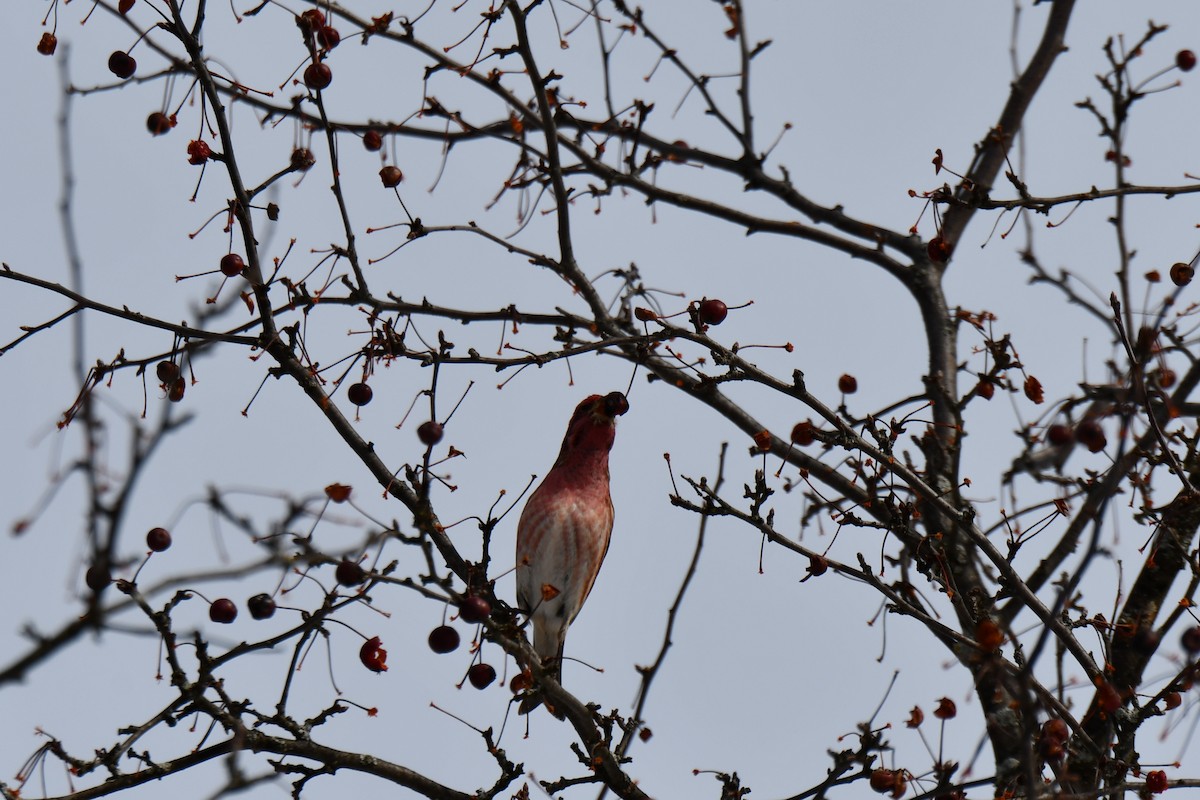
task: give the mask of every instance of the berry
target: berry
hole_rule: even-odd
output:
[[[1159,387],[1163,389],[1171,388],[1176,383],[1177,377],[1175,372],[1171,368],[1163,367],[1151,374],[1155,377]]]
[[[1056,447],[1061,447],[1069,444],[1073,442],[1074,436],[1070,428],[1064,424],[1051,424],[1047,430],[1046,437],[1049,443]]]
[[[235,277],[241,274],[245,268],[245,264],[243,258],[238,254],[234,253],[230,253],[222,257],[219,264],[219,269],[226,277]]]
[[[211,156],[211,149],[207,143],[202,140],[193,140],[187,145],[188,162],[193,165],[203,165]]]
[[[518,694],[531,688],[533,683],[531,674],[526,670],[513,676],[509,683],[509,687],[513,694]]]
[[[365,642],[360,649],[360,661],[368,670],[379,673],[387,670],[386,660],[387,652],[382,646],[380,637],[376,636],[371,638]]]
[[[151,135],[156,136],[160,136],[166,134],[174,126],[170,118],[164,113],[160,111],[150,113],[146,121],[146,126]]]
[[[897,771],[884,768],[876,768],[871,773],[869,779],[869,785],[875,791],[881,793],[885,793],[893,791],[900,776]]]
[[[148,532],[146,538],[147,545],[149,549],[155,552],[161,552],[166,550],[171,546],[172,542],[171,534],[165,529],[161,527],[155,527]]]
[[[976,395],[986,400],[991,400],[995,392],[995,385],[993,381],[987,378],[981,378],[975,389]]]
[[[828,559],[823,556],[818,554],[814,554],[809,557],[809,564],[805,572],[814,577],[817,577],[826,573],[828,569],[829,565]]]
[[[847,374],[843,374],[838,380],[838,390],[844,394],[852,394],[856,392],[858,388],[857,380],[854,376]]]
[[[230,624],[236,619],[238,611],[236,605],[231,599],[225,598],[220,598],[211,604],[209,610],[209,618],[214,622],[222,624]]]
[[[36,47],[38,53],[48,56],[53,55],[56,49],[57,43],[57,37],[52,32],[43,32],[43,33]]]
[[[728,312],[728,308],[726,304],[720,300],[716,299],[705,299],[700,302],[698,310],[698,317],[701,323],[707,325],[719,325],[726,319]]]
[[[948,261],[952,252],[952,247],[944,238],[939,235],[931,239],[927,245],[927,254],[931,261],[938,263],[944,263]]]
[[[343,560],[338,565],[336,569],[336,578],[339,584],[346,586],[355,586],[360,585],[366,581],[367,575],[366,571],[359,563],[349,560]]]
[[[117,50],[113,52],[108,59],[108,68],[113,74],[122,79],[128,79],[135,73],[137,64],[135,59],[126,52]]]
[[[380,178],[385,188],[394,188],[402,182],[403,178],[403,174],[399,168],[393,165],[389,165],[382,168],[379,172]]]
[[[324,491],[329,499],[336,503],[341,503],[345,502],[350,498],[353,487],[337,483],[326,486]]]
[[[937,708],[932,712],[935,717],[942,720],[953,719],[956,715],[956,705],[953,700],[947,697],[943,697],[939,701]]]
[[[1165,792],[1168,787],[1168,780],[1164,770],[1154,770],[1147,773],[1145,777],[1145,782],[1146,790],[1151,794],[1159,794]],[[1191,65],[1195,65],[1195,56],[1188,51],[1181,51],[1191,55]],[[1190,66],[1185,68],[1181,66],[1186,71]]]
[[[624,394],[618,391],[614,391],[606,395],[603,399],[604,410],[607,415],[614,418],[623,415],[629,411],[629,404],[627,399]]]
[[[110,571],[107,566],[100,564],[95,564],[87,569],[85,576],[85,584],[94,591],[98,592],[112,582],[112,576]]]
[[[1169,273],[1172,282],[1177,286],[1184,286],[1190,283],[1194,276],[1194,268],[1189,264],[1181,262],[1177,262],[1171,266]]]
[[[184,378],[178,377],[171,385],[168,391],[168,399],[170,402],[177,403],[183,399],[186,389],[186,382]]]
[[[315,156],[309,148],[295,148],[292,152],[290,159],[290,164],[293,170],[300,171],[306,171],[312,167],[316,162]]]
[[[496,677],[496,671],[490,664],[484,663],[479,663],[472,666],[468,672],[468,678],[472,686],[481,691],[495,681]]]
[[[180,375],[179,367],[172,361],[168,360],[160,361],[156,366],[156,374],[161,384],[172,384]]]
[[[791,442],[799,446],[807,446],[812,444],[815,440],[815,426],[809,419],[796,424],[791,433]]]
[[[357,406],[364,406],[370,403],[373,397],[373,391],[368,384],[360,382],[350,386],[347,392],[347,396],[351,403]]]
[[[1177,691],[1168,691],[1163,697],[1165,708],[1168,710],[1172,710],[1180,706],[1182,702],[1181,694]]]
[[[461,619],[468,623],[481,623],[491,615],[491,607],[489,602],[483,598],[475,595],[467,595],[461,602],[459,606],[460,614]]]
[[[1194,52],[1189,49],[1183,49],[1176,54],[1175,61],[1177,67],[1181,70],[1185,72],[1192,70],[1197,65],[1197,58]]]
[[[273,616],[276,610],[276,603],[270,596],[264,593],[260,593],[249,598],[247,602],[247,608],[252,618],[256,620],[262,620],[267,619]]]
[[[437,444],[442,440],[444,433],[443,425],[435,421],[431,420],[423,423],[417,428],[417,435],[420,441],[427,446],[432,446]]]
[[[120,0],[118,7],[119,12],[123,15],[126,15],[131,10],[135,3],[135,0]]]
[[[373,152],[379,151],[383,145],[382,135],[377,130],[368,130],[363,137],[363,144],[366,150]]]
[[[452,652],[458,648],[460,644],[460,636],[456,629],[447,625],[442,625],[432,630],[428,638],[428,644],[432,651],[439,654],[444,654]]]
[[[1200,652],[1200,626],[1193,626],[1184,631],[1181,637],[1181,645],[1188,654],[1193,657]]]
[[[1094,420],[1082,420],[1074,431],[1076,440],[1087,447],[1089,451],[1095,453],[1104,450],[1107,445],[1107,441],[1102,426]]]
[[[324,13],[317,9],[310,9],[305,11],[296,18],[296,23],[303,33],[308,37],[325,25],[326,21]]]
[[[318,90],[322,90],[326,88],[331,84],[332,78],[332,73],[330,68],[325,64],[321,62],[314,62],[305,69],[303,75],[303,82],[311,89]]]
[[[317,37],[318,41],[323,48],[330,51],[339,45],[341,39],[340,34],[336,28],[327,25],[320,28],[317,33]]]

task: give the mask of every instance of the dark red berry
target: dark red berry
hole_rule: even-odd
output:
[[[380,673],[388,669],[386,664],[387,652],[382,646],[380,637],[376,636],[371,638],[365,642],[360,649],[360,662],[368,669],[373,672]]]
[[[88,568],[85,574],[85,584],[94,591],[98,592],[112,582],[112,576],[110,571],[106,565],[96,564]]]
[[[949,258],[952,251],[952,247],[944,238],[939,235],[930,240],[927,245],[927,254],[931,261],[938,263],[945,263]]]
[[[1186,72],[1191,70],[1197,65],[1197,58],[1194,52],[1189,49],[1183,49],[1178,52],[1175,59],[1176,65],[1179,69]]]
[[[267,619],[273,616],[276,610],[276,603],[270,596],[264,593],[260,593],[249,598],[247,602],[247,608],[252,618],[256,620],[262,620]]]
[[[52,32],[43,32],[36,47],[38,53],[48,56],[53,55],[56,49],[57,43],[57,37]]]
[[[367,575],[366,571],[357,561],[343,560],[338,565],[336,569],[336,578],[339,584],[346,586],[355,586],[360,585],[366,581]]]
[[[838,389],[844,394],[852,394],[856,392],[858,387],[857,381],[854,376],[848,374],[844,374],[838,378]]]
[[[791,433],[791,442],[799,446],[807,446],[812,444],[815,440],[815,425],[810,421],[806,420],[796,424]]]
[[[368,384],[360,382],[351,385],[347,391],[347,396],[350,402],[357,406],[364,406],[370,403],[373,397],[373,391]]]
[[[146,538],[147,545],[149,549],[155,552],[161,552],[166,550],[171,546],[172,542],[171,534],[166,529],[159,527],[155,527],[148,532]]]
[[[1107,442],[1102,426],[1094,420],[1082,420],[1076,428],[1075,433],[1076,440],[1088,448],[1090,452],[1096,453],[1105,449]]]
[[[1074,440],[1074,436],[1069,426],[1062,424],[1051,424],[1047,430],[1046,437],[1049,443],[1054,446],[1059,447],[1069,444]]]
[[[123,15],[127,14],[131,10],[135,3],[135,0],[120,0],[118,6],[119,12]]]
[[[137,64],[135,59],[127,53],[123,51],[114,51],[110,56],[108,60],[108,68],[113,74],[122,79],[128,79],[135,73]]]
[[[427,446],[432,446],[437,444],[442,440],[444,433],[443,425],[435,421],[431,420],[423,423],[417,428],[417,434],[420,441]]]
[[[316,162],[315,156],[309,148],[295,148],[292,153],[290,159],[290,164],[293,170],[302,171],[306,171],[312,167]]]
[[[188,162],[193,165],[203,165],[211,156],[211,149],[207,143],[202,140],[193,140],[187,145]]]
[[[179,377],[171,384],[168,393],[168,401],[175,403],[181,402],[184,397],[186,389],[186,381],[183,377]]]
[[[1171,388],[1176,383],[1177,377],[1176,373],[1171,369],[1167,367],[1163,367],[1152,373],[1155,378],[1159,387],[1163,389]]]
[[[160,111],[150,113],[146,122],[146,126],[151,135],[156,136],[160,136],[165,134],[170,131],[173,126],[171,119],[164,113]]]
[[[720,300],[716,299],[705,299],[700,302],[698,309],[698,318],[701,323],[707,325],[719,325],[726,319],[728,312],[728,308],[726,304]]]
[[[829,566],[828,559],[823,556],[818,554],[810,555],[809,563],[806,572],[814,577],[820,576],[826,573]]]
[[[976,395],[986,400],[990,400],[994,397],[995,389],[995,385],[993,381],[987,378],[981,378],[975,389]]]
[[[321,62],[314,62],[305,69],[303,75],[303,82],[311,89],[318,90],[322,90],[326,88],[331,84],[332,78],[332,73],[330,68],[325,64]]]
[[[1168,787],[1168,780],[1164,770],[1154,770],[1147,773],[1145,777],[1145,782],[1146,790],[1151,794],[1159,794],[1165,792]],[[1191,55],[1191,62],[1193,66],[1195,63],[1195,56]],[[1190,54],[1190,51],[1182,51]],[[1184,70],[1192,68],[1188,67]]]
[[[230,624],[236,619],[238,611],[236,605],[231,599],[225,598],[220,598],[211,604],[209,610],[209,618],[214,622],[222,624]]]
[[[452,652],[458,648],[460,644],[460,636],[456,629],[447,625],[442,625],[432,630],[428,638],[428,642],[432,651],[439,654],[444,654]]]
[[[495,681],[497,675],[495,670],[490,664],[484,663],[479,663],[473,665],[468,672],[468,678],[471,685],[477,689],[482,690]]]
[[[179,377],[180,373],[179,367],[172,361],[168,360],[160,361],[156,366],[156,374],[161,384],[171,384]]]
[[[1169,273],[1172,281],[1176,286],[1184,286],[1190,283],[1194,276],[1194,268],[1189,264],[1181,262],[1177,262],[1171,266]]]
[[[317,39],[321,46],[327,50],[333,50],[340,42],[340,34],[336,28],[327,25],[320,28],[317,33]]]
[[[322,27],[326,24],[326,19],[324,13],[317,9],[310,9],[305,11],[296,18],[296,22],[298,26],[306,36],[311,36]]]
[[[229,253],[221,258],[219,265],[219,269],[226,277],[235,277],[241,274],[245,268],[245,264],[243,259],[238,253]]]
[[[875,791],[881,793],[891,792],[895,786],[898,775],[897,771],[884,768],[876,768],[871,773],[869,779],[869,785]]]
[[[483,598],[475,595],[467,595],[461,602],[459,606],[460,614],[461,619],[468,623],[481,623],[491,615],[491,607],[489,602]]]
[[[383,145],[382,135],[377,130],[368,130],[363,137],[363,144],[366,150],[373,152],[379,151]]]
[[[379,173],[380,178],[383,184],[387,188],[394,188],[402,182],[403,178],[403,174],[399,168],[393,165],[389,165],[382,168]]]
[[[604,396],[603,403],[604,413],[608,416],[613,418],[623,415],[628,412],[630,406],[628,400],[624,394],[618,391],[613,391]]]
[[[509,687],[513,694],[518,694],[531,688],[533,683],[531,674],[526,670],[513,676],[509,683]]]
[[[1200,652],[1200,626],[1193,626],[1184,631],[1181,637],[1181,646],[1190,656],[1194,656]]]
[[[934,709],[933,714],[936,718],[944,720],[953,719],[956,715],[957,711],[955,702],[948,697],[944,697],[939,700],[938,706]]]

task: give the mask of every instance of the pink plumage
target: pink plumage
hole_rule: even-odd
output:
[[[561,663],[566,633],[592,589],[609,544],[614,518],[609,486],[608,456],[615,438],[615,418],[628,410],[628,401],[619,391],[604,396],[590,395],[578,405],[570,421],[556,462],[529,498],[518,523],[516,551],[517,596],[519,607],[530,614],[533,626],[532,646],[561,681]],[[527,713],[542,702],[536,691],[522,702],[520,713]]]

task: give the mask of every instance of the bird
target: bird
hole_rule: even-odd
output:
[[[604,395],[592,394],[579,403],[571,418],[556,461],[526,502],[518,523],[516,546],[516,578],[518,607],[528,613],[533,627],[532,647],[560,684],[566,631],[579,613],[594,584],[609,545],[615,515],[610,493],[609,454],[615,439],[616,418],[627,412],[630,406],[624,394],[616,391]],[[544,701],[535,688],[523,699],[518,713],[527,714]]]

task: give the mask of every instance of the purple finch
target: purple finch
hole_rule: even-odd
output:
[[[610,493],[608,457],[615,438],[615,418],[629,410],[628,401],[621,392],[612,392],[604,396],[590,395],[577,406],[570,420],[557,460],[527,501],[518,524],[516,551],[517,604],[530,615],[533,626],[533,647],[561,683],[561,663],[567,629],[578,614],[592,588],[609,545],[614,516]],[[528,713],[543,701],[535,692],[522,701],[520,713]]]

